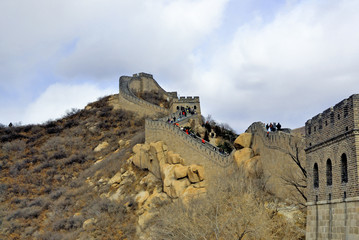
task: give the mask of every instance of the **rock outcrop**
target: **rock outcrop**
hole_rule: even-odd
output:
[[[94,150],[95,152],[99,152],[108,147],[109,145],[109,143],[105,141],[105,142],[100,143]]]
[[[234,145],[236,149],[249,148],[251,147],[252,139],[252,134],[250,133],[241,133],[234,142]]]
[[[185,161],[179,155],[172,152],[173,151],[168,151],[167,146],[161,141],[152,143],[138,144],[133,147],[134,156],[132,158],[132,163],[141,169],[148,170],[156,177],[162,181],[163,188],[163,192],[173,199],[182,197],[185,192],[185,196],[192,195],[196,195],[196,192],[201,193],[205,192],[205,175],[203,166],[194,164],[187,166],[183,165]],[[197,186],[191,186],[195,184]],[[187,190],[189,188],[192,190]]]

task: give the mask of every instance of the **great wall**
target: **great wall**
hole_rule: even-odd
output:
[[[308,183],[308,200],[306,204],[308,209],[306,239],[359,239],[359,168],[358,164],[359,148],[359,117],[358,113],[359,105],[359,95],[353,95],[306,122],[305,131],[305,137],[285,131],[267,132],[263,123],[256,122],[249,126],[246,132],[252,134],[251,148],[255,156],[260,156],[262,166],[268,178],[268,185],[284,187],[270,189],[279,196],[284,196],[288,195],[282,181],[284,176],[289,172],[299,170],[293,161],[296,157],[305,167],[307,175],[305,187]],[[124,76],[120,78],[120,91],[119,98],[120,104],[144,116],[148,117],[145,122],[145,139],[147,143],[159,141],[165,142],[171,150],[179,154],[190,161],[189,164],[202,164],[211,175],[221,169],[229,169],[234,163],[234,155],[222,155],[216,147],[208,143],[204,143],[188,135],[172,124],[166,122],[167,116],[175,113],[179,106],[188,104],[198,109],[198,116],[193,116],[180,120],[180,124],[200,116],[200,110],[199,97],[178,98],[176,92],[167,92],[160,87],[151,74],[139,73],[130,77]],[[161,92],[171,104],[169,109],[158,106],[136,97],[133,91],[150,91],[152,90]]]
[[[170,124],[165,120],[172,115],[177,115],[176,107],[181,105],[185,106],[188,105],[196,108],[197,114],[191,117],[179,119],[177,123],[182,124],[192,118],[196,118],[200,117],[200,112],[199,97],[186,97],[177,98],[177,93],[175,92],[169,93],[163,90],[153,78],[152,75],[144,73],[140,73],[138,74],[134,74],[133,77],[124,76],[120,77],[120,95],[119,93],[120,102],[126,101],[135,104],[139,108],[138,112],[145,113],[150,117],[145,122],[145,141],[147,142],[164,141],[171,150],[178,153],[186,159],[192,159],[191,163],[204,165],[209,169],[214,169],[217,167],[225,168],[229,166],[233,163],[233,158],[231,155],[220,153],[216,147],[207,142],[202,143],[201,139],[191,136],[180,130],[180,128],[172,124]],[[141,91],[157,91],[165,95],[170,103],[171,103],[170,110],[148,102],[139,98],[134,94],[134,90]],[[157,117],[162,115],[166,117],[159,118]]]

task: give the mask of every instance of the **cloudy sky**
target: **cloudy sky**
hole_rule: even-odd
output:
[[[282,126],[293,128],[303,126],[306,120],[354,93],[359,93],[359,1],[353,0],[141,0],[0,0],[0,123],[40,123],[63,116],[70,108],[81,108],[102,96],[118,93],[118,77],[144,71],[153,74],[155,79],[168,91],[177,91],[181,96],[200,95],[203,116],[211,115],[217,122],[227,123],[239,133],[244,131],[254,121],[271,122],[281,122]]]

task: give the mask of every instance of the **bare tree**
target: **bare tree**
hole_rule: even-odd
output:
[[[161,209],[159,214],[155,219],[151,228],[152,239],[234,239],[301,239],[301,234],[294,225],[289,224],[281,218],[277,213],[266,206],[265,202],[270,201],[270,197],[263,192],[260,181],[250,182],[242,177],[244,175],[237,171],[233,175],[220,178],[208,191],[206,196],[196,197],[184,205],[181,201],[177,201]]]
[[[307,186],[307,172],[305,168],[305,163],[304,159],[300,156],[300,151],[304,149],[298,145],[300,144],[297,143],[296,142],[292,152],[287,151],[286,153],[290,156],[292,160],[295,164],[297,168],[297,171],[287,171],[285,175],[281,176],[281,178],[284,182],[287,185],[293,187],[296,191],[301,196],[301,200],[296,196],[293,193],[292,197],[297,200],[298,204],[299,204],[304,207],[307,200],[306,192]]]

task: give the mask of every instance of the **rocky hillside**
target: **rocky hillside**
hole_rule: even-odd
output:
[[[303,232],[305,217],[302,212],[291,208],[266,186],[266,177],[260,169],[255,156],[250,154],[250,160],[241,160],[238,156],[254,145],[242,135],[234,142],[234,134],[229,130],[212,123],[203,125],[203,135],[207,132],[210,141],[229,151],[235,146],[237,167],[223,170],[218,169],[218,178],[208,182],[210,178],[201,165],[192,164],[177,153],[168,150],[165,142],[144,143],[144,118],[124,109],[116,102],[117,96],[110,96],[90,104],[84,110],[74,110],[62,119],[44,124],[14,127],[0,127],[0,239],[303,239]],[[259,153],[258,148],[252,152]],[[142,98],[152,98],[146,95]]]
[[[134,239],[137,219],[133,213],[136,206],[132,197],[134,191],[142,186],[135,181],[137,175],[142,176],[146,173],[137,169],[132,170],[127,161],[131,154],[133,145],[144,142],[144,118],[137,119],[133,113],[119,109],[115,110],[108,103],[111,97],[106,97],[94,103],[90,104],[83,110],[73,111],[62,119],[48,122],[42,125],[34,125],[15,127],[1,127],[0,132],[0,227],[0,239],[122,239]],[[125,197],[117,202],[111,201],[108,195],[117,189],[108,180],[120,171],[130,183],[123,193]]]

